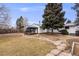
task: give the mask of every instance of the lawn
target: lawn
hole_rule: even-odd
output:
[[[62,40],[75,39],[79,39],[79,36],[68,35],[56,34],[41,34],[40,37],[44,37],[54,41],[57,40]]]
[[[41,56],[45,55],[51,51],[53,49],[57,47],[55,45],[50,43],[46,41],[40,40],[37,38],[29,38],[21,36],[0,36],[0,53],[1,57],[3,55],[7,56],[5,55],[12,56]]]

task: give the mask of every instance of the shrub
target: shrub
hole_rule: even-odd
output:
[[[11,29],[0,29],[0,34],[12,33],[17,33],[17,30]]]
[[[76,35],[79,36],[79,29],[77,32],[76,30]]]
[[[68,35],[69,34],[67,30],[65,29],[60,31],[62,33],[60,34]]]

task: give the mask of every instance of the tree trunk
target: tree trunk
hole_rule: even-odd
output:
[[[57,27],[58,32],[60,32],[60,31]]]
[[[53,30],[52,28],[52,32],[53,34]]]
[[[49,33],[49,29],[47,29],[47,33]]]

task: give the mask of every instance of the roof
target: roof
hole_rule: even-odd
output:
[[[31,25],[26,26],[29,27],[40,27],[40,25],[39,24],[35,24],[35,23]]]
[[[37,27],[29,27],[26,29],[37,29]]]
[[[77,26],[73,23],[68,23],[63,26]]]

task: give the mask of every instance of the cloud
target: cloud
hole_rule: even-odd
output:
[[[20,11],[24,12],[28,12],[29,10],[29,8],[25,7],[21,8],[20,7]]]
[[[44,10],[44,6],[35,6],[33,7],[24,7],[20,8],[20,11],[23,12],[34,11],[39,11]]]

